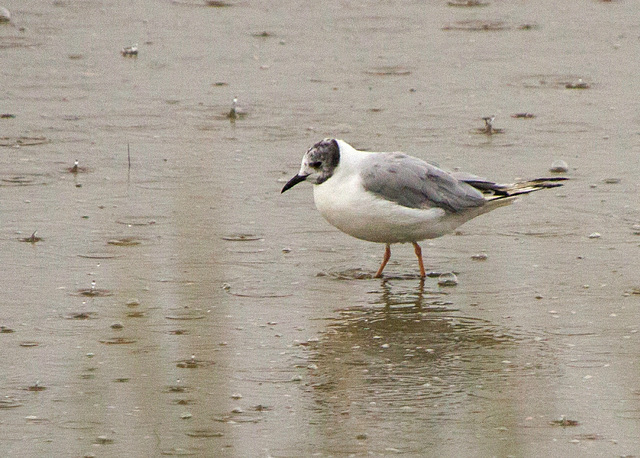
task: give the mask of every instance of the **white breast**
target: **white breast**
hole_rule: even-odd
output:
[[[418,241],[441,236],[454,230],[461,222],[455,221],[441,208],[421,209],[412,209],[381,198],[363,188],[358,175],[341,176],[337,174],[319,186],[314,186],[314,198],[317,209],[328,222],[342,231],[356,238],[379,243],[400,243]]]

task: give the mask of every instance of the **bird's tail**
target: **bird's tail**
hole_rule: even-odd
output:
[[[540,178],[508,184],[500,184],[479,179],[479,180],[470,179],[464,181],[482,192],[486,197],[490,201],[494,200],[511,198],[522,194],[526,194],[543,189],[553,188],[558,187],[563,185],[562,181],[569,180],[565,177],[552,177],[548,178]]]

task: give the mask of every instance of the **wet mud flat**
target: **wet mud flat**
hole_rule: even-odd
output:
[[[563,5],[494,2],[360,3],[153,1],[132,2],[3,1],[10,18],[0,23],[0,280],[0,454],[8,456],[465,456],[596,456],[640,454],[639,322],[640,298],[640,238],[637,85],[639,42],[632,2],[585,1]],[[453,287],[434,275],[420,282],[411,246],[397,246],[382,280],[372,278],[384,248],[349,238],[326,224],[314,209],[309,187],[281,196],[280,187],[298,169],[302,153],[319,139],[339,136],[360,149],[395,150],[500,181],[547,175],[571,177],[563,188],[533,195],[462,226],[458,233],[422,244],[428,271],[457,276]]]

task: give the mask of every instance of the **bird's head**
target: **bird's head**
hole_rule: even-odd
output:
[[[303,181],[307,181],[316,184],[321,184],[331,177],[339,163],[340,159],[340,147],[337,139],[324,139],[316,144],[307,151],[303,157],[300,172],[286,183],[281,192],[283,193],[297,184]]]

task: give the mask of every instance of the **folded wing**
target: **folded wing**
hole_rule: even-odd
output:
[[[420,209],[439,207],[449,212],[459,212],[469,208],[483,206],[486,201],[482,193],[472,185],[458,179],[451,174],[419,159],[400,153],[372,153],[364,162],[361,174],[362,182],[365,189],[385,199],[406,207]]]

